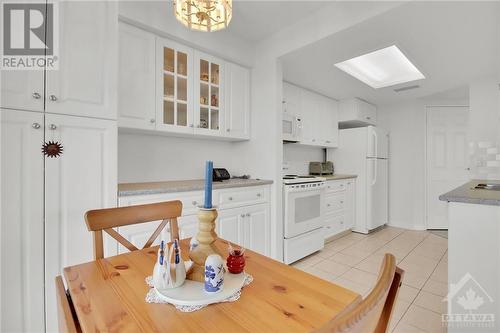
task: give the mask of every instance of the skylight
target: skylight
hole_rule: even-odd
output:
[[[391,86],[399,84],[426,78],[409,60],[399,49],[396,45],[391,46],[335,64],[336,67],[351,75],[375,89]]]

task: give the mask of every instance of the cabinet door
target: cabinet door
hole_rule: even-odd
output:
[[[225,69],[226,71],[225,92],[226,98],[225,111],[226,115],[225,120],[226,136],[233,138],[245,139],[249,139],[250,135],[250,71],[243,67],[234,64],[226,63]]]
[[[244,241],[242,245],[247,248],[263,255],[270,256],[270,229],[269,206],[265,204],[261,205],[251,206],[246,208],[243,232]]]
[[[85,212],[89,210],[116,206],[117,200],[117,134],[116,121],[58,115],[46,114],[46,130],[45,141],[59,141],[63,146],[63,152],[61,156],[56,158],[46,158],[45,169],[45,229],[46,281],[47,331],[57,331],[56,321],[55,291],[53,282],[56,275],[61,274],[64,267],[89,261],[93,259],[93,248],[92,235],[87,229],[84,217]],[[105,242],[105,255],[109,255],[114,242]]]
[[[31,331],[41,331],[44,327],[44,307],[43,290],[44,286],[43,211],[43,173],[44,163],[40,148],[43,141],[43,113],[8,110],[0,110],[1,158],[1,169],[0,188],[1,192],[0,229],[1,276],[0,285],[1,302],[0,311],[0,331],[4,332]]]
[[[321,129],[321,138],[325,147],[338,147],[338,111],[337,102],[331,99],[322,96],[322,101],[321,122],[317,124]]]
[[[46,72],[46,111],[52,113],[111,119],[116,119],[117,81],[117,3],[112,1],[59,1],[59,11],[58,20],[54,20],[59,23],[59,70],[51,70]]]
[[[154,221],[146,223],[131,225],[123,227],[117,228],[117,232],[134,245],[138,248],[142,249],[147,241],[162,221]],[[167,224],[160,234],[153,243],[153,245],[159,245],[161,240],[165,240],[166,242],[170,242],[170,225],[168,222]],[[127,248],[120,244],[118,244],[118,253],[120,254],[130,252]]]
[[[356,200],[355,187],[355,179],[349,179],[347,181],[345,209],[345,228],[348,229],[352,229],[354,226],[356,209],[355,204]]]
[[[286,82],[283,82],[283,98],[284,106],[283,111],[293,116],[301,116],[301,89],[296,86],[290,84]]]
[[[301,107],[302,123],[302,131],[300,143],[310,145],[317,145],[321,144],[319,139],[320,133],[317,126],[319,122],[319,118],[318,114],[320,110],[320,105],[318,99],[315,94],[309,91],[301,89],[300,95],[301,97],[300,103]]]
[[[119,23],[119,52],[118,59],[119,63],[118,74],[118,99],[119,127],[135,128],[142,129],[155,129],[155,37],[153,34],[124,23]]]
[[[197,215],[191,215],[187,216],[183,216],[178,219],[179,227],[179,235],[180,239],[188,238],[193,237],[197,234],[198,230],[198,220]]]
[[[160,38],[156,38],[156,115],[157,129],[170,132],[183,133],[193,133],[193,126],[194,126],[192,97],[193,77],[193,53],[191,49],[182,45],[166,39]]]
[[[200,52],[195,52],[195,59],[194,101],[195,109],[195,134],[199,134],[217,136],[221,136],[224,132],[222,121],[224,118],[224,90],[225,85],[224,78],[224,66],[222,60]]]
[[[2,70],[1,76],[1,86],[0,107],[13,109],[44,112],[44,88],[43,86],[44,70],[19,70],[15,71],[11,70]]]
[[[243,220],[245,219],[245,215],[246,211],[240,208],[231,209],[225,210],[220,211],[218,218],[216,222],[216,228],[218,236],[219,237],[234,243],[242,245],[244,241],[243,236]]]

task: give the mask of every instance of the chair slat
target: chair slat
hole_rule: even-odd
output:
[[[113,229],[104,229],[105,232],[115,239],[124,246],[130,251],[135,251],[139,249]]]
[[[143,247],[143,249],[151,246],[154,241],[158,236],[165,226],[169,220],[164,219],[161,223],[155,230]],[[172,238],[171,241],[173,241]]]

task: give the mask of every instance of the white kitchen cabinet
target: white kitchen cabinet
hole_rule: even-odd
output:
[[[376,106],[357,98],[352,98],[354,99],[349,99],[340,101],[339,108],[339,124],[340,128],[344,128],[359,127],[371,125],[376,125],[377,121],[377,110]]]
[[[334,100],[308,90],[292,85],[284,81],[283,86],[284,105],[283,111],[293,116],[299,116],[301,119],[301,131],[298,143],[303,145],[333,148],[338,146],[338,102]]]
[[[224,71],[224,62],[220,59],[195,50],[194,65],[195,76],[194,83],[194,111],[195,123],[194,134],[214,136],[222,136],[225,132],[223,121],[224,119],[224,90],[225,82]]]
[[[46,101],[45,112],[109,119],[116,119],[117,83],[117,55],[118,17],[117,2],[109,1],[59,1],[59,17],[53,22],[59,22],[59,55],[58,60],[59,70],[46,70]]]
[[[45,320],[43,311],[44,307],[43,289],[44,285],[44,249],[43,234],[44,230],[43,195],[43,175],[44,159],[40,150],[43,139],[43,113],[12,110],[0,110],[1,154],[1,169],[0,251],[1,255],[0,282],[1,303],[0,308],[0,332],[17,332],[22,331],[31,332],[43,330]]]
[[[118,73],[118,126],[126,128],[147,129],[154,130],[156,126],[155,95],[155,35],[151,33],[122,22],[119,22],[119,47],[118,60],[119,64]]]
[[[93,245],[91,232],[87,230],[84,215],[87,210],[116,206],[117,180],[117,134],[116,121],[50,114],[46,114],[45,123],[46,141],[57,141],[63,145],[63,153],[58,158],[45,158],[45,244],[46,268],[45,272],[47,327],[47,331],[57,331],[56,313],[56,301],[54,283],[55,276],[61,274],[63,268],[69,266],[93,260]],[[105,238],[106,255],[112,253],[113,242]]]
[[[355,178],[350,179],[334,180],[327,180],[325,188],[325,208],[324,238],[326,239],[339,234],[352,228],[354,224],[355,208]]]
[[[181,44],[162,38],[156,37],[156,129],[165,132],[190,134],[194,134],[193,91],[193,50]]]
[[[226,136],[231,138],[244,140],[250,138],[250,70],[238,65],[230,63],[225,63],[225,87],[224,91],[225,95],[225,105],[224,109],[225,113],[225,126]]]
[[[0,107],[5,108],[23,110],[44,112],[44,70],[2,70],[1,76],[1,86]]]
[[[243,208],[236,208],[219,212],[216,224],[216,231],[219,237],[234,243],[243,245],[244,241],[243,222],[245,218],[246,210]]]

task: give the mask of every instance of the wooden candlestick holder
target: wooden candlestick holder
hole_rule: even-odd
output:
[[[214,244],[218,237],[215,231],[215,221],[218,215],[216,208],[207,209],[205,208],[200,208],[197,215],[199,221],[198,224],[198,234],[195,236],[199,243],[189,254],[190,259],[194,262],[192,266],[186,278],[194,281],[205,282],[205,262],[207,257],[212,254],[219,254],[223,259],[224,257],[219,251]]]

